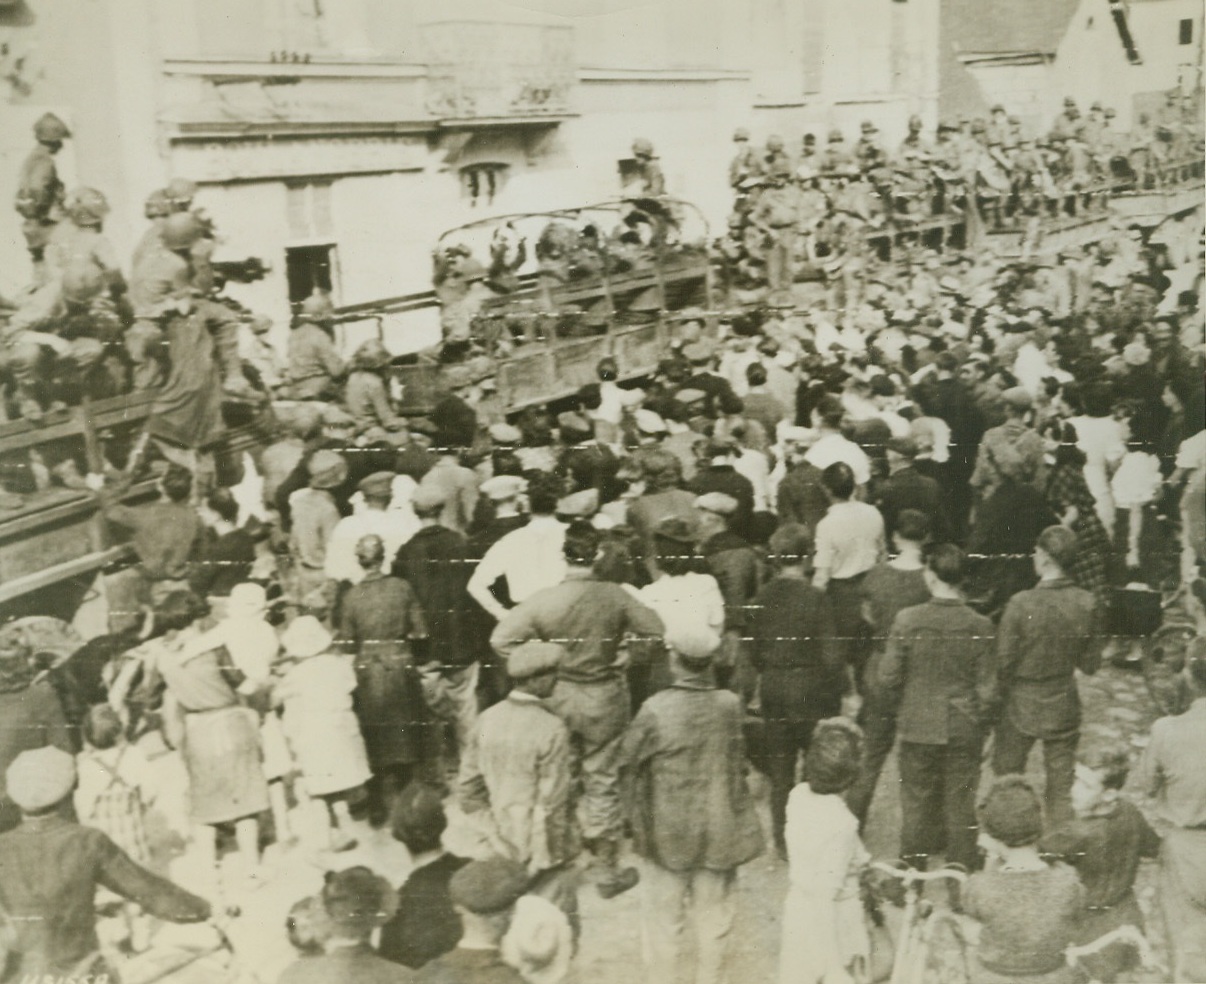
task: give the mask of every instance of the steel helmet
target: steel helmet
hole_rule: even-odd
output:
[[[748,129],[743,128],[739,128],[734,131],[733,137],[733,141],[750,141],[750,133]]]
[[[66,206],[66,211],[72,222],[81,227],[100,226],[111,209],[103,193],[96,189],[85,186],[72,192]]]
[[[149,219],[167,217],[171,212],[171,203],[165,189],[156,189],[149,194],[144,204],[144,214]]]
[[[70,264],[64,271],[60,286],[61,296],[65,302],[84,305],[102,292],[105,283],[102,271],[93,262],[82,260]]]
[[[633,140],[632,151],[635,156],[653,157],[654,153],[652,142],[645,138],[637,138]]]
[[[771,152],[783,151],[785,145],[782,137],[777,134],[773,134],[767,137],[766,144],[766,149]]]
[[[173,178],[164,189],[166,196],[173,204],[188,204],[192,202],[198,190],[195,182],[184,178]]]
[[[35,137],[39,142],[46,143],[59,142],[71,136],[69,129],[63,121],[53,113],[45,113],[34,125],[33,130]]]
[[[168,216],[165,220],[161,234],[162,241],[166,248],[173,251],[182,251],[190,249],[204,235],[204,226],[200,219],[191,212],[179,212]]]
[[[313,293],[301,302],[298,309],[298,316],[299,320],[309,321],[322,323],[333,320],[335,312],[334,305],[328,294],[316,289]]]

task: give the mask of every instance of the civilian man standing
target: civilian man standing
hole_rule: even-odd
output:
[[[901,852],[903,860],[923,870],[930,855],[944,853],[946,860],[973,869],[977,861],[975,799],[978,786],[984,726],[995,698],[992,622],[967,606],[959,590],[966,563],[965,554],[956,546],[944,543],[931,550],[923,574],[932,600],[900,612],[892,625],[881,670],[882,689],[897,703],[902,815]]]
[[[548,706],[567,723],[582,776],[581,824],[583,837],[600,870],[598,890],[605,899],[633,887],[640,878],[635,868],[619,869],[619,853],[622,824],[618,783],[620,741],[630,716],[630,698],[619,649],[625,634],[654,637],[664,634],[662,619],[617,584],[596,579],[592,569],[600,553],[600,532],[585,521],[575,521],[565,530],[564,555],[568,570],[563,583],[538,591],[504,616],[492,635],[491,645],[505,660],[520,644],[533,640],[561,643],[567,649]]]
[[[1034,741],[1042,741],[1046,775],[1045,804],[1048,825],[1058,825],[1072,819],[1070,792],[1073,784],[1080,723],[1080,703],[1074,671],[1094,674],[1100,665],[1103,639],[1098,633],[1099,615],[1093,594],[1073,584],[1066,574],[1067,564],[1074,558],[1076,535],[1064,526],[1050,526],[1039,535],[1032,559],[1040,580],[1035,588],[1015,594],[1006,606],[999,625],[997,663],[1005,707],[997,726],[993,768],[997,775],[1023,772]]]
[[[764,842],[744,776],[743,709],[738,696],[716,687],[710,665],[720,641],[707,625],[677,628],[665,639],[672,656],[675,683],[646,700],[624,736],[621,755],[637,851],[647,860],[643,920],[644,951],[647,980],[652,984],[674,981],[682,960],[683,910],[689,899],[697,935],[696,984],[719,984],[727,980],[725,965],[735,909],[731,894],[737,868],[762,853]]]

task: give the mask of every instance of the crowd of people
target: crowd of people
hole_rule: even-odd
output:
[[[869,256],[857,292],[836,288],[805,311],[764,308],[684,319],[656,373],[635,386],[610,358],[566,406],[505,413],[483,372],[451,363],[430,415],[407,419],[391,404],[388,351],[372,340],[345,362],[331,340],[332,305],[318,294],[301,306],[284,367],[213,294],[207,225],[175,182],[138,252],[128,290],[99,230],[104,208],[82,191],[25,217],[40,282],[10,321],[10,353],[27,344],[57,365],[79,361],[57,315],[37,327],[21,319],[34,302],[70,306],[81,254],[92,272],[82,320],[97,331],[118,323],[130,374],[161,394],[152,429],[159,501],[125,506],[123,485],[89,474],[107,521],[130,531],[136,558],[111,632],[49,669],[36,643],[11,625],[0,633],[1,906],[12,967],[20,974],[103,973],[93,901],[99,887],[126,901],[127,949],[145,948],[156,920],[201,921],[261,876],[262,844],[301,842],[330,869],[320,892],[297,902],[287,928],[300,956],[281,981],[559,982],[571,968],[577,940],[592,931],[577,902],[588,884],[604,899],[639,891],[645,978],[672,981],[692,924],[697,982],[725,981],[741,866],[767,852],[788,863],[780,981],[801,984],[867,979],[875,892],[861,835],[875,796],[900,796],[900,861],[919,870],[948,861],[972,874],[947,903],[981,926],[975,981],[1078,981],[1064,950],[1143,919],[1132,889],[1141,858],[1159,855],[1159,905],[1175,980],[1206,978],[1206,832],[1204,592],[1206,465],[1201,212],[1150,231],[1116,226],[1102,241],[1017,263],[980,253],[924,251],[890,265]],[[1128,748],[1081,756],[1077,679],[1108,660],[1153,663],[1150,641],[1164,599],[1182,607],[1197,637],[1183,653],[1162,652],[1169,698],[1135,769],[1152,806],[1146,817],[1120,793],[1132,765]],[[189,813],[181,822],[213,877],[203,899],[148,871],[146,741],[177,750],[189,775]],[[257,378],[292,400],[273,439],[225,476],[178,450],[204,448],[226,397],[244,398]],[[364,866],[338,867],[366,825],[390,830],[415,861],[401,886]],[[745,216],[772,229],[779,178],[813,182],[778,148]],[[490,847],[473,860],[447,854],[441,838],[452,819],[476,825]],[[1095,980],[1113,980],[1136,960],[1121,944],[1096,956]],[[767,777],[771,827],[763,831],[747,779],[752,767]],[[1105,114],[1095,111],[1066,141],[1106,140]],[[40,175],[66,132],[41,121]],[[1045,778],[1038,791],[1023,777],[1030,750],[1041,742]],[[878,787],[892,749],[899,759],[899,791]],[[34,417],[46,396],[17,387],[23,415]]]

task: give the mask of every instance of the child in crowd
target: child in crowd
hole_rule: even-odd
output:
[[[789,890],[785,904],[779,978],[780,984],[838,984],[851,981],[868,966],[870,945],[860,893],[860,874],[870,858],[858,834],[858,822],[840,795],[857,779],[862,753],[862,731],[844,718],[829,718],[817,724],[805,760],[806,781],[794,788],[787,804],[785,838],[789,861]]]
[[[1076,819],[1046,834],[1039,845],[1042,853],[1075,867],[1085,891],[1085,906],[1074,942],[1087,944],[1126,924],[1142,930],[1145,923],[1134,893],[1134,883],[1141,858],[1156,858],[1161,842],[1136,806],[1120,795],[1130,770],[1127,750],[1123,747],[1106,747],[1081,756],[1071,794]],[[1113,982],[1119,973],[1135,965],[1135,948],[1116,943],[1083,959],[1086,969],[1100,982]]]
[[[149,867],[151,856],[145,826],[146,803],[143,792],[152,786],[149,765],[139,747],[127,743],[122,722],[116,711],[107,704],[97,704],[90,708],[83,721],[82,730],[85,746],[76,759],[78,780],[74,795],[74,805],[81,824],[102,830],[139,865]],[[131,950],[140,953],[148,947],[150,939],[150,920],[134,902],[122,901],[121,907]],[[101,903],[116,901],[118,896],[106,892],[99,898]]]
[[[1037,846],[1043,832],[1041,801],[1023,777],[1011,775],[996,780],[979,808],[980,844],[988,853],[986,869],[969,877],[962,898],[965,913],[980,923],[982,930],[972,980],[977,984],[1079,984],[1080,973],[1067,965],[1064,951],[1075,942],[1086,895],[1073,868],[1043,859]]]

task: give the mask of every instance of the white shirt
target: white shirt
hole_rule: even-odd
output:
[[[829,433],[818,439],[805,455],[805,460],[822,471],[830,465],[839,462],[846,463],[852,469],[856,485],[864,485],[870,480],[871,474],[870,462],[866,454],[858,445],[838,433]]]
[[[711,574],[688,573],[680,576],[664,575],[654,582],[640,589],[628,585],[624,585],[636,598],[659,615],[666,627],[666,636],[672,635],[675,627],[695,628],[704,623],[714,629],[718,638],[722,635],[725,615],[724,600],[717,582]]]
[[[830,580],[849,579],[870,570],[886,555],[884,521],[878,509],[864,502],[851,501],[833,503],[816,527],[815,567],[819,571],[824,571]]]
[[[399,510],[365,510],[339,520],[328,540],[324,569],[326,575],[335,580],[344,580],[356,584],[363,580],[364,572],[356,558],[355,548],[361,538],[370,534],[380,536],[386,549],[381,571],[388,573],[398,549],[416,533],[419,525],[412,513]]]
[[[563,551],[566,526],[553,517],[534,516],[526,525],[506,534],[487,550],[471,577],[468,586],[469,594],[479,599],[499,577],[505,577],[511,599],[517,605],[541,589],[562,583],[567,569]]]
[[[754,499],[754,512],[765,512],[770,511],[771,496],[770,467],[767,457],[764,453],[748,448],[743,448],[733,464],[734,470],[748,479],[753,487]]]

